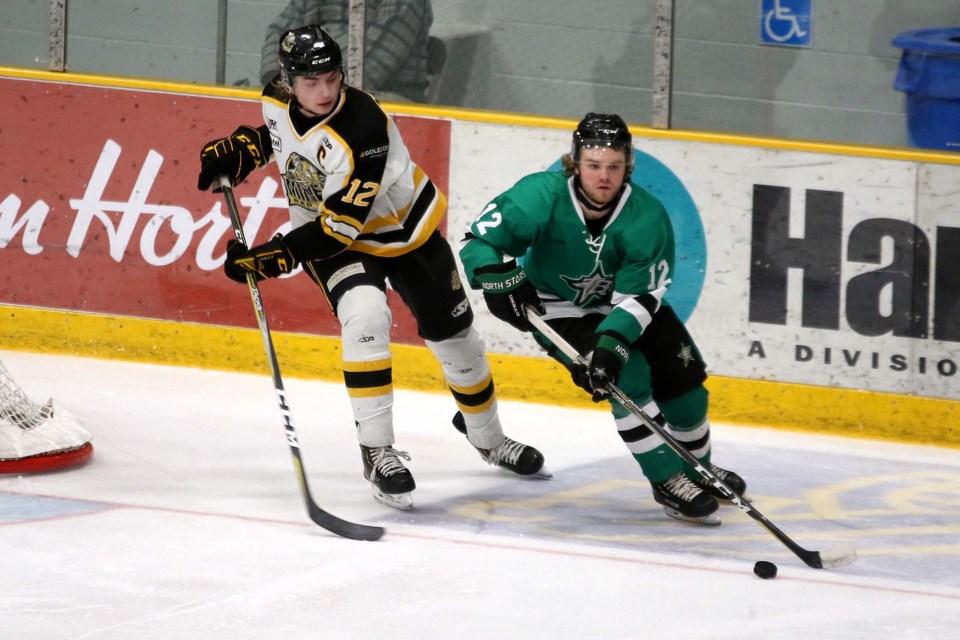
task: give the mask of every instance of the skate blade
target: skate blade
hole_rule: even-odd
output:
[[[543,465],[538,471],[527,474],[522,474],[484,459],[485,462],[494,467],[508,473],[524,478],[528,478],[545,480],[553,478],[553,474]]]
[[[543,479],[553,479],[553,474],[543,465],[538,471],[528,477]]]
[[[695,517],[687,516],[676,510],[669,507],[664,506],[664,512],[670,517],[682,521],[709,526],[721,526],[721,520],[716,512],[700,517]]]
[[[371,483],[373,498],[378,502],[386,506],[401,510],[411,510],[413,503],[412,492],[397,494],[385,494],[379,490],[376,486]]]

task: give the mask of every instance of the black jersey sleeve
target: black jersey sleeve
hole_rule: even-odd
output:
[[[290,231],[283,239],[292,256],[299,262],[311,260],[322,260],[338,254],[345,250],[348,246],[339,239],[325,232],[324,227],[317,221],[313,221]]]

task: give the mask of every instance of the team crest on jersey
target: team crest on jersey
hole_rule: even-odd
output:
[[[608,299],[613,288],[614,278],[604,274],[600,263],[598,262],[590,274],[577,278],[564,275],[559,276],[565,283],[577,292],[573,302],[577,306],[586,306],[593,302]]]
[[[322,194],[326,176],[323,172],[305,158],[293,152],[288,158],[283,176],[287,198],[291,204],[315,211],[319,209],[323,199]]]
[[[681,342],[681,347],[680,351],[677,356],[677,357],[683,361],[685,369],[691,362],[695,360],[695,357],[693,353],[692,346]]]

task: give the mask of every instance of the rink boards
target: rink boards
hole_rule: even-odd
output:
[[[951,194],[960,169],[955,156],[905,150],[860,148],[634,128],[639,163],[634,180],[667,203],[679,237],[677,277],[670,299],[685,318],[709,364],[714,418],[960,445],[960,372],[960,254],[949,249],[960,243],[959,208]],[[19,149],[0,160],[7,184],[0,196],[0,246],[3,258],[0,329],[7,347],[222,368],[263,368],[247,292],[220,274],[229,225],[219,197],[195,188],[198,150],[203,143],[260,117],[255,91],[1,69],[0,84],[15,99],[2,104],[4,148]],[[490,198],[525,174],[550,168],[568,147],[572,121],[389,105],[414,157],[450,197],[445,232],[456,239]],[[290,375],[339,379],[336,321],[306,277],[266,283],[264,293],[272,328],[277,331],[282,366]],[[503,396],[580,405],[563,372],[543,357],[531,340],[489,317],[477,295],[471,296]],[[236,190],[249,238],[258,243],[288,228],[275,172],[262,170]],[[397,385],[442,390],[439,370],[422,347],[409,314],[395,303]]]

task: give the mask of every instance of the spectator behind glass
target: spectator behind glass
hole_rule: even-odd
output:
[[[427,62],[428,37],[433,18],[431,0],[367,0],[365,19],[365,53],[363,75],[363,89],[384,100],[427,102],[426,91],[429,84]],[[267,28],[265,41],[262,48],[260,80],[266,86],[279,72],[277,53],[280,38],[287,30],[310,24],[320,24],[338,42],[347,42],[349,26],[349,0],[291,0],[289,4]]]

